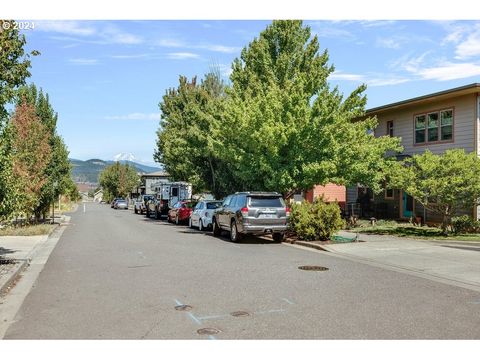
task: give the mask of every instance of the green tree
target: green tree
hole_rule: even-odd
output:
[[[328,54],[326,50],[321,54],[317,36],[312,37],[309,26],[303,26],[302,21],[275,21],[241,51],[241,56],[234,61],[231,79],[233,85],[228,94],[226,108],[216,144],[216,153],[226,164],[230,164],[235,178],[240,179],[241,186],[232,183],[231,190],[276,190],[288,195],[298,190],[310,188],[314,185],[332,182],[349,185],[358,182],[369,186],[376,191],[380,191],[385,170],[393,160],[384,156],[388,150],[400,151],[399,139],[384,136],[376,138],[373,133],[378,121],[373,118],[363,118],[366,98],[363,94],[366,86],[361,86],[345,98],[337,88],[331,89],[327,80],[335,67],[328,65]]]
[[[17,194],[15,184],[15,180],[13,176],[13,162],[12,143],[13,141],[12,126],[6,126],[0,136],[0,221],[10,218],[13,215],[14,207],[16,203]]]
[[[113,198],[120,197],[126,198],[130,193],[139,183],[139,177],[135,168],[127,164],[121,164],[118,162],[115,163],[105,168],[100,174],[99,180],[100,184],[104,190],[104,199],[110,202]]]
[[[41,190],[40,202],[35,210],[37,220],[41,214],[45,215],[53,201],[59,196],[67,193],[67,186],[71,178],[71,165],[68,159],[69,152],[63,140],[58,134],[56,128],[58,115],[54,110],[50,102],[48,94],[44,94],[42,89],[38,90],[35,84],[19,88],[18,102],[26,101],[35,107],[36,114],[48,131],[48,139],[52,154],[45,172],[46,181]]]
[[[24,48],[26,44],[25,36],[19,34],[18,29],[15,29],[13,20],[0,20],[0,132],[4,123],[8,117],[8,113],[5,106],[13,100],[16,94],[16,89],[25,83],[25,79],[30,76],[29,68],[31,64],[30,60],[30,56],[38,55],[39,51],[33,51],[26,54]],[[4,23],[10,24],[6,27]]]
[[[165,169],[173,179],[191,182],[196,191],[210,190],[219,197],[228,191],[224,185],[224,181],[228,176],[225,165],[215,153],[215,142],[224,110],[225,96],[225,85],[217,68],[211,70],[199,84],[195,76],[190,83],[186,77],[180,76],[179,85],[176,89],[169,89],[160,104],[160,108],[162,113],[160,127],[158,131],[157,149],[153,157],[165,166]]]
[[[13,138],[12,128],[7,125],[8,113],[6,105],[14,99],[17,88],[25,83],[25,79],[30,76],[29,70],[30,66],[30,55],[37,55],[38,51],[33,51],[29,54],[25,54],[24,46],[26,45],[25,37],[20,35],[18,31],[13,25],[13,20],[0,20],[0,220],[12,216],[12,207],[16,202],[16,196],[13,175],[13,155],[11,151]]]
[[[443,155],[436,155],[428,150],[424,154],[415,155],[391,167],[388,175],[389,187],[402,189],[413,197],[427,209],[436,214],[442,216],[442,230],[446,235],[452,218],[461,210],[469,209],[480,205],[480,159],[476,153],[467,153],[462,149],[447,150]]]
[[[25,101],[16,106],[11,122],[13,133],[12,151],[13,157],[13,175],[15,179],[15,188],[17,189],[18,199],[16,203],[16,212],[25,215],[29,218],[35,211],[41,200],[41,192],[42,188],[47,181],[46,170],[51,157],[51,148],[48,139],[49,131],[36,114],[34,106]]]

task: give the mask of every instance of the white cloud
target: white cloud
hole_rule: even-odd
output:
[[[100,34],[103,39],[109,43],[122,44],[139,44],[143,42],[142,38],[133,34],[127,33],[114,26],[106,26]]]
[[[330,75],[328,79],[335,80],[355,81],[360,81],[358,82],[364,81],[364,76],[359,74],[356,74],[344,73],[340,71],[336,71]]]
[[[94,65],[98,64],[98,59],[84,58],[72,58],[68,60],[71,63],[77,65]]]
[[[376,46],[391,49],[398,49],[400,48],[403,43],[404,45],[406,39],[402,37],[398,36],[392,36],[394,37],[386,38],[380,38],[380,37],[376,39]]]
[[[171,53],[167,54],[167,58],[172,59],[178,60],[189,59],[198,59],[199,57],[199,55],[194,53],[188,52],[174,52],[176,53]]]
[[[237,53],[241,51],[241,47],[226,46],[220,45],[201,45],[197,46],[193,46],[192,48],[204,49],[210,51],[214,52],[231,53]]]
[[[129,113],[131,114],[121,115],[105,116],[104,119],[109,120],[160,120],[160,114],[158,113]]]
[[[207,50],[212,52],[231,53],[237,53],[241,51],[241,47],[229,46],[214,44],[207,44],[195,45],[189,44],[181,40],[169,38],[170,39],[160,39],[154,43],[156,46],[174,48],[197,49]]]
[[[128,54],[124,55],[112,55],[111,58],[118,59],[134,59],[145,58],[149,57],[149,54]]]
[[[332,24],[324,24],[320,22],[315,22],[312,27],[312,32],[320,37],[335,38],[347,39],[349,40],[357,38],[353,33],[345,29],[337,28],[333,27]]]
[[[444,81],[467,78],[480,75],[480,66],[476,64],[472,63],[456,63],[446,62],[446,63],[436,66],[416,70],[416,75],[420,76],[423,80],[431,80]]]
[[[186,47],[186,45],[183,41],[175,39],[159,39],[155,44],[155,45],[163,47],[171,47],[175,48],[180,47]]]
[[[468,35],[466,40],[459,43],[456,48],[455,53],[456,54],[455,59],[465,59],[480,55],[480,29],[479,29]]]
[[[70,35],[83,36],[88,36],[96,34],[96,29],[92,26],[83,22],[73,21],[35,21],[35,29],[40,31],[61,33]]]
[[[382,86],[394,85],[411,81],[404,77],[398,77],[390,75],[376,74],[372,74],[370,73],[365,75],[361,74],[344,73],[340,71],[336,71],[328,77],[330,80],[349,81],[361,83],[364,83],[371,87]]]
[[[38,29],[42,31],[60,34],[68,36],[52,36],[53,39],[60,40],[64,40],[76,43],[111,44],[127,44],[127,45],[143,43],[143,38],[133,34],[123,31],[117,27],[110,24],[101,26],[97,22],[61,21],[40,21],[36,27]],[[77,38],[73,36],[78,36]]]

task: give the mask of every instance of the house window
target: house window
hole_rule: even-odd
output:
[[[452,139],[453,129],[453,111],[451,110],[445,110],[447,111],[442,111],[440,112],[441,122],[441,140],[443,141],[450,140]]]
[[[425,121],[425,115],[420,115],[415,117],[415,143],[424,143],[425,141],[426,126]]]
[[[384,182],[384,198],[388,200],[393,200],[394,198],[394,190],[391,188],[389,188],[387,182]]]
[[[438,135],[439,129],[438,113],[431,113],[429,114],[428,115],[428,142],[433,142],[438,141],[439,137]]]
[[[437,111],[424,114],[416,115],[414,127],[415,134],[414,138],[415,140],[415,144],[419,144],[432,143],[444,141],[451,141],[453,138],[453,109],[448,109],[446,110]]]
[[[387,135],[391,137],[395,136],[394,135],[394,130],[393,121],[387,121]]]

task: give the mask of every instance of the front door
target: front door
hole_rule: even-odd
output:
[[[403,205],[403,214],[402,214],[404,218],[408,218],[412,217],[413,213],[413,197],[409,195],[405,192],[403,192],[403,197],[402,201]]]

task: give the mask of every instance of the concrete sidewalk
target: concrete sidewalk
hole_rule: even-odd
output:
[[[411,274],[417,276],[474,290],[480,291],[480,243],[419,240],[380,235],[359,234],[359,242],[322,245],[324,244],[309,244],[309,246],[324,250],[336,255],[354,260]],[[341,232],[340,236],[352,237],[353,233]]]

